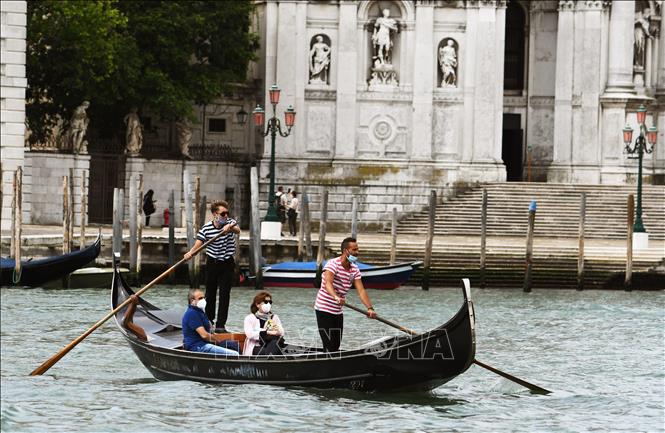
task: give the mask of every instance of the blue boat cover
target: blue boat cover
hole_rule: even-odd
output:
[[[300,270],[301,271],[316,271],[316,261],[310,261],[308,262],[285,262],[274,264],[267,265],[271,269],[275,270],[292,271]],[[356,262],[360,270],[374,268],[376,266],[365,264],[366,263]],[[326,262],[325,260],[322,265],[325,266]]]

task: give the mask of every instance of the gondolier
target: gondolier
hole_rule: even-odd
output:
[[[184,259],[189,260],[192,256],[192,252],[208,240],[221,233],[225,233],[206,247],[206,305],[205,312],[210,321],[215,323],[215,332],[226,332],[225,326],[228,315],[228,311],[230,300],[230,294],[235,268],[235,263],[233,257],[235,253],[235,243],[234,234],[241,232],[236,220],[229,217],[229,207],[226,201],[220,200],[212,203],[210,208],[212,215],[212,220],[203,225],[197,234],[197,239],[191,250],[184,254]],[[215,322],[215,310],[218,287],[220,292],[219,303]]]
[[[336,258],[329,260],[323,270],[321,285],[316,297],[315,308],[318,326],[324,349],[328,352],[338,351],[340,346],[343,332],[343,313],[342,309],[348,292],[352,284],[356,289],[360,299],[367,308],[367,316],[375,319],[376,313],[362,283],[360,271],[356,263],[359,249],[356,238],[348,237],[342,241],[341,247],[342,255]]]

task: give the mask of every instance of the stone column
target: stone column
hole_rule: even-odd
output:
[[[574,1],[560,1],[558,23],[557,38],[555,99],[554,118],[554,138],[553,163],[548,173],[548,181],[559,182],[569,182],[571,174],[572,140],[572,108],[574,39],[572,36],[574,32]]]
[[[433,89],[436,85],[434,81],[437,65],[435,60],[437,56],[433,41],[433,5],[420,3],[416,7],[415,41],[415,52],[413,66],[413,127],[411,153],[412,159],[423,160],[428,160],[432,158],[432,116],[433,112],[432,101]]]
[[[335,145],[333,158],[354,158],[356,149],[356,131],[357,127],[356,110],[357,65],[358,61],[356,48],[357,44],[357,5],[350,1],[342,1],[339,6],[338,55],[337,59],[336,120]]]
[[[25,69],[26,30],[26,1],[1,1],[1,5],[2,45],[1,57],[2,71],[1,97],[2,101],[0,142],[2,158],[2,193],[1,204],[2,209],[1,230],[9,230],[11,226],[12,211],[11,207],[13,186],[13,178],[16,168],[24,166],[25,120],[25,91],[27,84]],[[29,178],[24,177],[23,184],[24,194],[30,191],[31,183]],[[23,218],[24,224],[30,222],[28,213],[30,208],[24,205],[23,210]]]
[[[285,101],[284,109],[291,103],[297,112],[296,121],[293,131],[293,146],[290,150],[292,155],[297,157],[304,154],[306,150],[306,126],[305,118],[306,114],[305,99],[305,87],[309,79],[308,55],[309,49],[309,40],[307,36],[307,12],[308,2],[301,1],[296,3],[296,57],[295,70],[293,74],[295,78],[295,100],[289,101]]]
[[[608,79],[606,93],[634,93],[633,76],[634,19],[635,13],[635,3],[632,1],[614,1],[611,5],[611,11],[609,27],[609,56]]]

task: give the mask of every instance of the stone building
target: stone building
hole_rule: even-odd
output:
[[[647,124],[660,127],[658,145],[644,159],[645,183],[665,182],[665,43],[661,43],[663,1],[382,0],[360,1],[335,0],[303,1],[257,1],[252,29],[260,35],[261,47],[245,87],[209,106],[196,107],[198,121],[191,125],[164,123],[146,113],[127,113],[128,135],[111,140],[88,133],[86,146],[51,143],[24,149],[17,139],[23,134],[22,101],[24,78],[25,1],[2,2],[2,131],[3,191],[11,187],[11,167],[24,164],[25,222],[60,223],[60,185],[52,179],[70,172],[77,178],[87,175],[89,190],[76,179],[73,196],[89,195],[90,220],[108,221],[113,187],[128,187],[132,175],[143,174],[145,189],[154,189],[159,214],[166,205],[169,190],[174,189],[177,203],[181,200],[183,170],[201,178],[202,193],[244,204],[234,212],[246,217],[249,203],[249,167],[254,161],[260,165],[261,206],[266,209],[271,141],[250,123],[242,124],[239,114],[251,112],[257,101],[272,116],[268,90],[275,83],[282,89],[277,114],[282,119],[284,109],[291,104],[298,114],[291,136],[277,139],[275,183],[310,193],[314,220],[318,217],[319,196],[325,187],[330,192],[329,219],[334,222],[350,221],[352,196],[358,197],[360,223],[369,226],[385,224],[394,206],[402,214],[422,209],[432,188],[445,195],[474,182],[526,180],[571,183],[623,184],[636,182],[637,162],[625,152],[621,129],[628,123],[637,131],[636,110],[643,103],[648,109]],[[4,229],[10,199],[4,194],[2,220]]]

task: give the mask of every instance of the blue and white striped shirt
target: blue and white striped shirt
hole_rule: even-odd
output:
[[[235,254],[235,244],[234,233],[231,229],[227,234],[221,236],[206,247],[206,255],[217,260],[225,260],[231,257]],[[201,227],[197,234],[197,240],[205,242],[220,233],[223,227],[216,228],[211,220]],[[237,222],[233,219],[228,217],[227,224]]]

